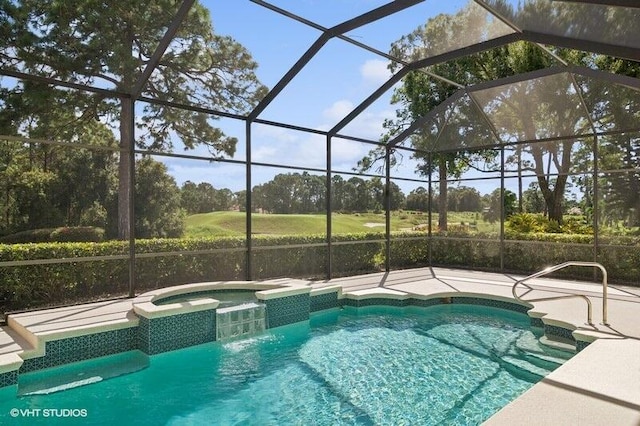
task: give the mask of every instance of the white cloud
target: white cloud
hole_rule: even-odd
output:
[[[290,130],[285,128],[262,124],[254,124],[253,133],[254,137],[274,139],[279,141],[288,142],[292,142],[298,139],[296,132]]]
[[[352,102],[348,100],[339,100],[334,102],[331,106],[323,111],[323,117],[328,120],[332,122],[338,122],[341,120],[353,110],[354,106]]]
[[[367,83],[380,85],[387,81],[391,76],[391,72],[387,69],[388,61],[377,59],[367,60],[360,68],[360,73],[363,79]]]
[[[253,149],[252,156],[253,161],[260,162],[271,162],[277,157],[278,151],[275,146],[271,145],[263,145]]]

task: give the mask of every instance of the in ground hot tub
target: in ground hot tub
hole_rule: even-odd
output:
[[[157,298],[152,301],[153,304],[160,306],[176,303],[191,302],[199,299],[208,298],[214,299],[219,301],[218,307],[222,308],[258,302],[255,292],[257,290],[247,289],[222,289],[220,290],[212,290],[200,291]]]
[[[142,351],[148,354],[153,354],[223,339],[234,338],[262,332],[266,329],[309,319],[311,288],[306,281],[282,279],[277,282],[264,282],[236,281],[195,283],[159,289],[138,296],[133,303],[133,311],[139,320],[139,343]]]

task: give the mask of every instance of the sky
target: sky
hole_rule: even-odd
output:
[[[258,118],[322,130],[329,130],[381,85],[391,76],[386,59],[360,48],[339,40],[331,40],[323,48]],[[215,33],[232,37],[250,51],[258,66],[257,75],[262,83],[271,89],[320,35],[319,31],[247,0],[200,0],[210,10]],[[266,125],[254,124],[252,128],[252,160],[256,162],[289,164],[293,166],[322,169],[326,167],[325,137]],[[345,35],[387,53],[392,42],[426,22],[428,17],[443,11],[453,11],[468,1],[459,0],[445,2],[429,0],[388,18],[357,29]],[[273,0],[269,3],[326,27],[331,27],[387,3],[380,0]],[[241,165],[172,159],[163,159],[179,186],[187,180],[195,182],[207,181],[217,188],[225,187],[235,191],[245,189],[245,167]],[[384,131],[381,123],[395,115],[395,106],[390,104],[390,90],[342,131],[343,134],[377,140]],[[334,170],[352,171],[358,162],[373,147],[369,145],[343,140],[336,140],[333,145],[332,166]],[[229,135],[237,137],[239,141],[234,159],[242,160],[246,158],[245,129],[243,121],[222,118],[215,123]],[[297,172],[294,170],[254,167],[252,179],[254,185],[269,181],[275,174]],[[415,165],[406,154],[400,175],[412,176]]]

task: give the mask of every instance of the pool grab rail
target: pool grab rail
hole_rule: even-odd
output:
[[[587,303],[588,310],[587,315],[587,321],[589,325],[593,325],[592,314],[592,305],[591,301],[586,295],[580,294],[572,294],[560,296],[554,296],[523,300],[517,294],[516,289],[518,285],[522,285],[532,291],[535,289],[524,283],[526,281],[543,276],[569,266],[574,266],[597,267],[602,271],[603,275],[602,286],[603,284],[603,298],[602,325],[609,325],[607,317],[608,316],[607,301],[608,296],[607,279],[608,275],[606,270],[602,264],[596,262],[578,261],[569,261],[554,266],[548,267],[544,269],[515,282],[512,288],[513,297],[517,300],[523,302],[533,302],[547,300],[553,300],[578,297],[583,298]]]

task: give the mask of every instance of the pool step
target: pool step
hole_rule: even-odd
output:
[[[516,341],[515,346],[519,349],[529,353],[537,353],[545,355],[549,355],[554,357],[561,358],[566,360],[572,357],[575,353],[573,345],[565,346],[564,344],[557,347],[545,344],[545,341],[549,338],[545,336],[539,337],[532,334],[528,333],[523,335]]]
[[[507,355],[501,358],[503,362],[503,367],[515,376],[524,380],[529,381],[534,383],[540,380],[551,372],[551,370],[539,366],[524,359]]]
[[[529,362],[539,367],[552,371],[564,363],[567,360],[565,359],[537,353],[532,353],[522,352],[521,356]]]
[[[550,337],[546,335],[539,338],[539,342],[543,345],[549,348],[554,349],[558,351],[563,351],[571,354],[572,355],[576,353],[576,347],[575,342],[569,339],[565,339],[556,336]]]
[[[503,367],[515,376],[527,381],[534,382],[538,381],[556,369],[570,358],[574,354],[566,349],[573,350],[573,346],[568,346],[564,344],[552,347],[546,344],[537,336],[531,333],[524,333],[513,343],[510,350],[500,357]]]
[[[573,353],[548,346],[542,344],[536,336],[528,333],[519,338],[515,344],[515,349],[518,354],[525,357],[533,363],[545,367],[549,366],[553,369],[562,364],[573,356]]]

